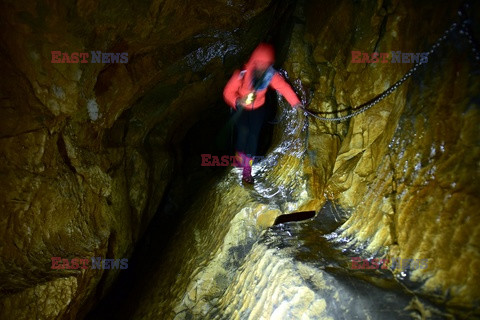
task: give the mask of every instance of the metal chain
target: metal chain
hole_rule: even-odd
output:
[[[457,28],[457,23],[453,23],[437,40],[431,47],[429,51],[426,53],[427,59],[422,59],[418,62],[398,81],[380,95],[366,104],[353,108],[353,110],[358,109],[358,110],[348,115],[340,117],[330,118],[321,117],[311,111],[306,109],[304,106],[302,107],[306,114],[323,121],[343,121],[360,114],[366,111],[383,100],[396,90],[400,85],[408,79],[411,75],[417,71],[418,67],[425,64],[429,61],[428,57],[434,52],[447,37],[447,35]],[[468,29],[467,25],[470,21],[464,18],[459,33],[465,35],[471,45],[471,47],[477,61],[478,62],[480,61],[480,57],[478,49],[475,46],[473,38]],[[459,10],[459,15],[462,16],[462,14]]]
[[[462,22],[459,33],[465,36],[467,39],[469,43],[475,59],[477,63],[480,63],[480,52],[476,45],[476,44],[473,37],[470,32],[469,28],[470,20],[467,19]]]

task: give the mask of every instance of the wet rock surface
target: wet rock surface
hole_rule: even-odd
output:
[[[345,251],[331,242],[332,234],[326,234],[323,230],[332,228],[338,217],[326,207],[320,211],[319,217],[304,223],[292,223],[273,227],[263,234],[252,249],[243,266],[238,271],[233,283],[220,299],[218,305],[211,309],[205,318],[218,319],[253,319],[262,317],[284,319],[361,319],[365,318],[376,319],[406,319],[426,317],[433,319],[443,319],[445,314],[423,298],[419,298],[416,294],[401,283],[397,282],[388,270],[365,270],[351,271],[351,261]],[[325,223],[332,223],[327,229]],[[335,224],[340,226],[341,220]]]
[[[2,3],[0,13],[7,26],[1,32],[0,64],[2,68],[0,122],[1,189],[0,200],[0,317],[7,319],[62,319],[111,317],[123,319],[431,319],[480,317],[477,281],[480,269],[479,224],[479,65],[465,35],[456,28],[405,83],[373,108],[345,122],[325,122],[290,108],[281,98],[271,144],[263,160],[254,165],[255,186],[243,186],[239,168],[200,168],[200,153],[220,151],[212,145],[229,116],[225,105],[219,102],[222,88],[234,68],[239,67],[260,40],[268,38],[276,42],[283,72],[310,110],[326,117],[341,116],[384,92],[412,67],[407,63],[352,63],[351,51],[375,52],[425,52],[458,17],[459,2],[370,1],[188,2],[181,11],[176,1],[159,1],[135,5],[126,2],[106,3],[80,1],[72,2]],[[51,64],[51,50],[78,51],[129,52],[127,64]],[[130,258],[129,270],[51,270],[51,257],[69,258]],[[352,259],[423,259],[428,260],[428,268],[354,269]],[[273,225],[277,217],[290,212],[316,211],[314,219]],[[479,39],[478,3],[469,9],[472,35]]]
[[[5,319],[56,318],[81,318],[105,294],[119,274],[119,270],[51,270],[51,257],[61,257],[66,259],[98,257],[116,259],[131,257],[133,249],[156,212],[174,176],[182,165],[178,144],[203,114],[227,109],[219,105],[215,106],[228,75],[270,31],[276,20],[283,18],[290,2],[192,2],[183,3],[184,8],[179,10],[177,1],[156,1],[141,4],[82,1],[24,2],[7,1],[1,3],[1,68],[0,149],[2,186],[0,190],[1,232],[2,245],[0,251],[0,317]],[[124,52],[128,54],[128,63],[75,63],[52,63],[52,51],[72,52]]]

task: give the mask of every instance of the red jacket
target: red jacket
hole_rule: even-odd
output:
[[[236,103],[237,99],[246,97],[246,96],[254,91],[252,84],[254,70],[257,68],[265,69],[274,63],[274,54],[273,49],[271,46],[264,44],[260,44],[254,51],[247,64],[246,63],[244,71],[237,70],[235,71],[224,89],[224,98],[227,104],[234,109],[236,109]],[[301,102],[290,86],[280,74],[276,70],[269,84],[270,87],[276,90],[283,96],[284,96],[292,107]],[[256,98],[252,103],[246,106],[247,109],[252,110],[261,107],[265,101],[265,95],[268,88],[265,88],[260,90],[256,91]]]

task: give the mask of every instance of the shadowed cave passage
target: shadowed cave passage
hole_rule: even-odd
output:
[[[479,2],[395,1],[185,1],[154,1],[138,3],[93,1],[2,2],[1,4],[0,63],[4,76],[0,80],[0,176],[4,185],[0,188],[0,319],[351,319],[479,319],[479,183],[480,141]],[[283,98],[271,95],[275,102],[270,119],[279,123],[264,126],[259,154],[265,157],[253,166],[255,182],[251,187],[241,183],[241,170],[229,167],[201,167],[201,153],[232,154],[231,129],[225,127],[230,115],[221,93],[234,69],[240,68],[260,41],[271,41],[277,50],[277,65],[311,113],[291,109]],[[52,63],[52,51],[128,53],[128,62]],[[128,259],[128,269],[52,269],[52,257],[88,259]],[[401,61],[373,62],[373,53],[403,53]],[[370,107],[343,121],[324,121],[315,117],[341,117],[359,110],[358,106]],[[428,60],[416,65],[410,57],[427,53]],[[351,52],[362,52],[360,63]]]
[[[107,294],[85,318],[89,319],[113,316],[124,318],[132,317],[138,307],[134,297],[142,287],[139,283],[147,282],[150,277],[158,272],[159,265],[163,263],[165,251],[175,243],[175,233],[181,233],[182,220],[191,219],[186,213],[193,207],[192,199],[201,197],[221,179],[232,170],[232,166],[201,166],[203,153],[219,157],[223,155],[235,156],[235,123],[231,121],[233,114],[223,100],[222,93],[217,90],[210,92],[219,100],[214,102],[193,120],[182,139],[168,145],[173,158],[173,178],[164,192],[161,202],[144,235],[137,245],[130,261],[128,270],[124,270],[109,290]],[[281,106],[277,106],[280,99],[274,90],[268,89],[264,107],[267,109],[264,123],[259,138],[255,163],[265,157],[272,143],[274,127],[285,119],[285,113],[291,108],[283,101]],[[277,50],[275,66],[281,66],[284,59],[282,52],[288,43],[289,35],[284,32],[291,32],[292,11],[277,17],[280,21],[274,21],[272,27],[281,22],[285,27],[267,33],[263,38],[273,42]],[[114,141],[120,139],[117,135],[124,136],[129,129],[125,123],[132,122],[133,114],[132,110],[127,110],[117,122],[122,128],[114,127],[106,138]],[[159,123],[159,129],[153,128],[146,140],[148,148],[157,141],[155,136],[164,134]],[[252,242],[245,247],[251,247]],[[155,153],[154,149],[148,152]]]
[[[175,178],[167,188],[157,211],[145,232],[145,234],[137,245],[133,255],[129,260],[129,268],[122,272],[107,295],[94,310],[87,315],[86,319],[94,319],[111,316],[126,317],[135,311],[135,305],[132,301],[131,293],[141,289],[137,283],[147,280],[157,272],[158,266],[163,260],[164,251],[175,242],[175,232],[182,232],[178,226],[182,220],[190,218],[184,213],[193,207],[190,199],[204,195],[205,191],[213,187],[232,168],[219,166],[213,167],[201,166],[201,154],[206,153],[219,156],[228,154],[233,155],[234,133],[232,128],[225,125],[232,116],[225,104],[221,101],[211,109],[215,111],[207,111],[189,131],[179,146],[173,146],[175,157]],[[270,110],[260,136],[258,156],[262,156],[266,153],[272,138],[274,117],[277,106],[274,100],[276,96],[273,91],[269,91],[267,106]],[[121,305],[121,312],[117,312]]]

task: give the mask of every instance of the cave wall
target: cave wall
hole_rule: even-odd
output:
[[[478,304],[479,291],[476,285],[479,261],[478,168],[479,155],[478,63],[467,38],[456,28],[429,57],[429,61],[391,95],[366,112],[355,117],[346,124],[335,124],[311,119],[309,130],[309,148],[313,166],[312,186],[318,198],[333,200],[351,215],[339,230],[341,242],[348,238],[347,248],[356,248],[366,256],[411,259],[428,259],[428,268],[408,273],[409,279],[426,284],[421,288],[449,307],[471,308]],[[360,2],[342,1],[332,4],[305,1],[305,23],[296,25],[287,65],[292,78],[301,79],[304,92],[314,92],[310,108],[318,112],[328,112],[366,103],[382,93],[402,77],[414,65],[406,63],[352,63],[351,51],[374,52],[426,52],[455,21],[460,22],[458,13],[462,3],[455,1],[440,5],[432,1],[372,1]],[[478,6],[473,5],[468,12],[471,16],[472,30],[478,39]]]
[[[327,122],[309,118],[281,103],[282,122],[276,126],[273,142],[265,163],[259,165],[254,191],[239,187],[235,172],[231,171],[213,189],[203,191],[186,215],[191,218],[182,224],[164,264],[131,295],[138,303],[135,318],[147,319],[162,315],[176,319],[202,318],[221,319],[296,318],[303,316],[330,319],[338,310],[356,316],[369,314],[372,318],[401,317],[393,304],[385,307],[385,315],[378,314],[378,305],[356,287],[351,293],[335,276],[334,270],[324,270],[339,261],[319,260],[331,252],[311,252],[309,263],[301,264],[298,251],[330,248],[295,240],[294,227],[277,227],[283,232],[280,239],[273,238],[274,231],[261,229],[272,225],[278,215],[301,210],[320,210],[327,200],[334,201],[347,221],[326,239],[337,239],[347,252],[363,257],[429,259],[429,268],[408,274],[409,278],[428,297],[446,307],[446,311],[413,298],[413,316],[428,316],[452,313],[466,316],[476,305],[477,288],[474,284],[478,270],[477,194],[478,138],[478,78],[468,42],[457,31],[430,56],[431,61],[421,68],[392,94],[369,110],[348,121]],[[295,21],[284,67],[291,83],[310,109],[328,117],[345,115],[336,111],[368,102],[389,88],[411,68],[412,64],[351,64],[351,50],[387,52],[398,50],[405,52],[425,52],[456,19],[459,2],[437,6],[434,2],[376,1],[358,2],[344,1],[334,2],[300,1],[294,12]],[[350,268],[349,257],[343,257],[344,268]],[[389,287],[379,300],[395,291]],[[407,279],[396,271],[400,281]],[[394,302],[405,303],[395,295]]]
[[[392,272],[400,282],[408,280],[401,288],[432,300],[439,305],[433,307],[413,296],[410,307],[418,317],[478,314],[478,287],[474,284],[478,274],[478,191],[478,66],[468,41],[456,29],[430,56],[429,61],[389,96],[367,111],[346,122],[324,122],[289,110],[287,105],[281,105],[284,120],[277,126],[267,160],[257,171],[257,184],[254,191],[240,192],[233,172],[219,182],[218,188],[204,192],[188,213],[190,220],[184,223],[163,270],[142,286],[136,317],[145,319],[164,314],[172,318],[253,319],[280,316],[299,318],[303,314],[311,317],[328,319],[337,313],[335,305],[345,304],[341,312],[381,319],[376,302],[348,291],[325,269],[338,261],[329,260],[302,264],[297,251],[309,250],[306,242],[297,244],[289,231],[296,228],[286,226],[278,242],[258,230],[271,225],[278,215],[301,210],[320,210],[327,200],[333,201],[346,220],[341,227],[326,238],[338,243],[347,254],[369,258],[428,259],[428,268],[405,273],[396,270]],[[385,91],[408,72],[413,64],[351,64],[351,51],[377,52],[425,52],[458,18],[459,2],[439,6],[432,2],[379,1],[322,3],[314,1],[300,1],[294,13],[295,23],[284,67],[291,83],[310,109],[328,117],[345,115],[336,111],[368,102]],[[390,304],[385,310],[393,318],[400,317]],[[311,261],[330,253],[311,252]],[[240,249],[249,251],[245,258],[236,256]],[[344,268],[350,268],[349,257],[343,257]],[[283,249],[293,243],[289,256]],[[352,301],[360,301],[358,314]],[[309,243],[315,249],[332,249]],[[269,251],[264,245],[274,242]],[[415,290],[404,289],[413,283]],[[252,239],[264,241],[251,245]],[[243,233],[238,225],[243,220]],[[397,295],[393,300],[402,303]]]
[[[83,270],[51,270],[51,256],[128,258],[156,210],[174,173],[175,149],[192,125],[220,99],[223,86],[233,70],[244,62],[255,45],[273,31],[289,13],[291,2],[185,1],[181,10],[175,0],[136,4],[123,1],[112,3],[83,0],[75,2],[1,2],[0,15],[6,27],[1,29],[0,62],[2,70],[0,120],[1,194],[0,315],[5,318],[80,318],[105,293],[117,275],[117,271]],[[165,260],[165,272],[143,282],[137,317],[149,318],[152,314],[205,315],[226,292],[245,292],[241,280],[232,285],[235,269],[242,264],[253,239],[280,214],[298,210],[319,210],[328,198],[344,208],[348,219],[338,231],[349,247],[361,248],[364,255],[429,259],[429,268],[411,273],[411,280],[426,282],[422,289],[453,307],[470,308],[478,302],[478,288],[474,285],[479,271],[478,232],[478,165],[479,153],[478,74],[468,45],[457,32],[431,56],[432,60],[380,104],[347,122],[334,123],[315,120],[293,110],[277,128],[270,154],[275,161],[262,172],[275,192],[289,196],[267,205],[246,192],[230,174],[215,188],[199,196],[173,248]],[[384,91],[407,72],[411,64],[351,64],[351,50],[423,52],[457,19],[458,0],[440,5],[432,1],[344,1],[334,2],[300,1],[294,12],[295,22],[284,66],[295,89],[315,112],[330,112],[364,103]],[[68,52],[128,52],[128,64],[51,64],[52,50]],[[248,310],[255,301],[239,298],[237,302]],[[278,267],[268,277],[275,278]],[[229,304],[228,294],[222,303]]]
[[[277,19],[281,20],[291,2],[201,1],[159,1],[136,3],[126,1],[4,1],[0,6],[2,24],[0,62],[3,75],[0,81],[2,97],[0,110],[1,204],[0,314],[2,318],[79,318],[104,294],[118,274],[118,270],[51,270],[51,257],[74,258],[127,258],[157,209],[167,186],[174,173],[174,146],[181,141],[189,128],[216,102],[231,71],[242,63],[257,43],[266,37]],[[105,52],[128,52],[128,63],[52,63],[51,51],[74,52]]]

